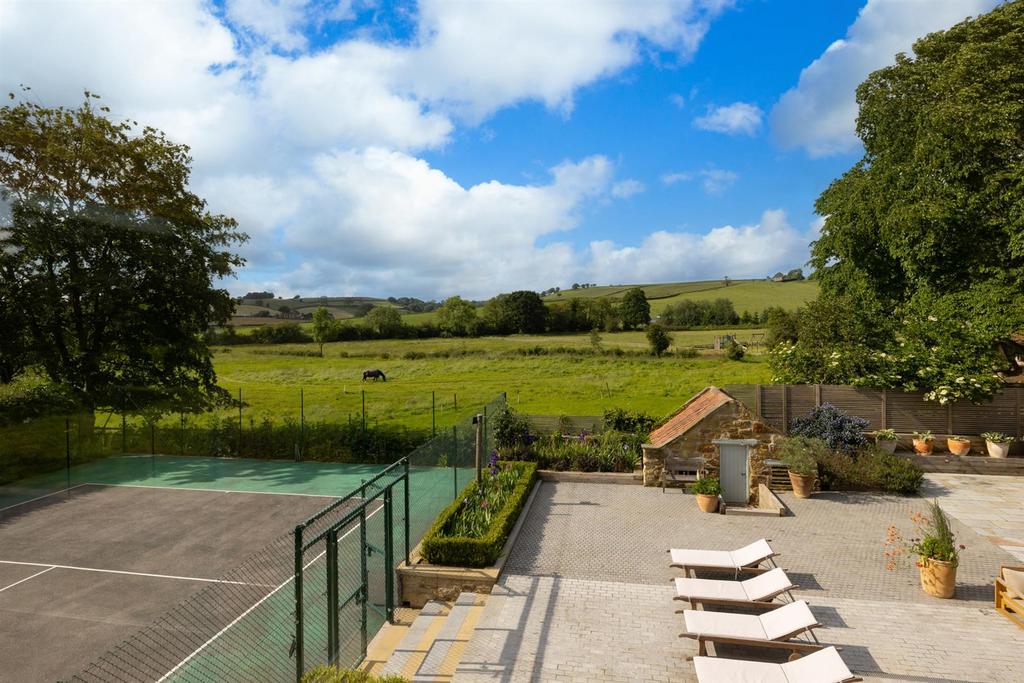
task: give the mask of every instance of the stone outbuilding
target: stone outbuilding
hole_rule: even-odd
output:
[[[738,447],[746,450],[746,472],[750,502],[756,502],[759,483],[769,484],[770,469],[766,462],[775,443],[782,438],[781,433],[752,413],[748,407],[721,389],[710,385],[690,399],[674,414],[651,432],[647,443],[643,445],[643,482],[645,486],[661,486],[664,463],[668,458],[683,459],[703,457],[705,465],[705,473],[709,476],[720,476],[720,455],[723,448],[734,452]]]

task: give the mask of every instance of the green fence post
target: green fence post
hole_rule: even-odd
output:
[[[67,489],[71,489],[71,460],[70,437],[70,420],[66,416],[65,421],[65,437],[66,459],[66,471]]]
[[[393,485],[388,485],[384,491],[385,533],[385,556],[384,560],[385,578],[385,598],[386,618],[389,623],[394,623],[394,574],[393,551],[393,508],[392,489]]]
[[[240,386],[238,394],[238,447],[236,455],[240,458],[242,455],[243,425],[242,391]]]
[[[339,651],[339,622],[338,583],[337,530],[333,528],[328,531],[326,551],[327,573],[327,591],[328,647],[327,658],[328,664],[336,664]]]
[[[410,461],[408,455],[404,459],[404,523],[404,553],[406,567],[410,562]]]
[[[453,409],[457,411],[457,393],[453,393]]]
[[[296,662],[296,683],[300,683],[304,672],[304,630],[303,607],[303,536],[304,526],[300,524],[296,526],[294,533],[294,560],[295,608],[294,613],[295,617],[294,650]]]
[[[458,455],[458,447],[457,426],[452,426],[452,444],[451,463],[453,474],[453,501],[458,497],[458,465],[457,461]]]
[[[360,507],[360,523],[361,588],[362,592],[361,599],[361,645],[364,659],[367,655],[368,643],[368,574],[367,551],[366,516],[366,505]]]
[[[300,387],[300,431],[298,448],[296,452],[296,461],[302,460],[302,456],[304,447],[304,389]]]
[[[180,444],[179,448],[181,456],[184,456],[185,446],[185,420],[183,410],[180,414]]]

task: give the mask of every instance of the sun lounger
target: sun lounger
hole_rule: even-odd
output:
[[[1020,627],[1024,628],[1024,567],[1001,566],[999,577],[995,580],[995,606],[998,611]]]
[[[699,604],[727,605],[765,608],[770,606],[772,600],[784,594],[788,594],[792,602],[792,596],[788,592],[797,587],[789,579],[781,568],[774,568],[764,573],[742,581],[705,579],[685,577],[675,579],[677,596],[673,599],[689,601],[693,609]]]
[[[681,568],[687,576],[698,570],[731,571],[738,575],[740,573],[760,573],[768,571],[771,567],[766,568],[758,566],[763,562],[770,562],[773,568],[775,564],[773,558],[778,555],[772,549],[766,539],[761,539],[740,549],[731,551],[686,549],[670,549],[671,567]]]
[[[710,642],[757,646],[788,650],[798,654],[818,651],[822,648],[812,630],[821,626],[811,612],[806,602],[802,600],[786,604],[760,615],[715,612],[700,610],[683,610],[686,631],[679,637],[692,638],[698,642],[698,655],[707,655],[706,644]],[[790,640],[805,633],[813,639],[813,643]]]
[[[701,656],[695,657],[693,661],[698,681],[708,683],[830,683],[850,683],[863,680],[851,672],[834,647],[828,647],[819,651],[782,664],[770,663]]]

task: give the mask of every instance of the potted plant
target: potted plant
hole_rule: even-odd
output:
[[[894,453],[898,444],[898,437],[897,432],[893,429],[882,429],[877,432],[875,437],[876,443],[881,449],[889,453]]]
[[[913,436],[913,446],[916,453],[923,455],[931,455],[933,448],[934,437],[930,431],[924,431],[922,432],[915,432]]]
[[[691,485],[691,490],[695,495],[698,506],[703,512],[712,513],[717,511],[719,503],[719,496],[721,492],[720,480],[716,477],[707,477],[698,480]]]
[[[986,446],[989,456],[995,458],[1007,458],[1011,444],[1015,441],[1015,438],[999,432],[987,432],[980,435],[986,440]]]
[[[971,443],[968,438],[960,436],[951,436],[947,438],[947,447],[950,453],[957,456],[965,456],[969,454],[971,449]]]
[[[812,494],[816,477],[818,473],[818,464],[814,454],[825,449],[825,445],[822,441],[805,437],[790,437],[781,442],[777,450],[780,460],[787,466],[788,472],[794,495],[799,498],[809,498]]]
[[[959,550],[965,549],[965,545],[958,545],[949,524],[949,519],[934,500],[927,516],[920,512],[912,513],[911,518],[917,530],[917,537],[906,541],[894,525],[889,526],[884,555],[888,558],[887,569],[891,570],[899,566],[901,557],[911,554],[918,556],[916,565],[919,569],[922,589],[928,594],[940,598],[951,598],[955,592],[956,575],[959,559]]]

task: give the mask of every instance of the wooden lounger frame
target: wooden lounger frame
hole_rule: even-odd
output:
[[[995,607],[997,611],[1021,628],[1024,628],[1024,600],[1011,595],[1002,578],[1003,570],[1007,569],[1015,571],[1024,571],[1024,566],[1004,566],[1000,568],[999,576],[995,579]]]

